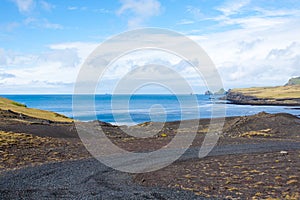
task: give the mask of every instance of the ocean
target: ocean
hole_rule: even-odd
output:
[[[283,112],[300,116],[300,110],[295,107],[279,106],[260,106],[242,105],[226,104],[226,101],[216,99],[212,100],[206,95],[147,95],[126,95],[95,95],[95,111],[87,110],[87,112],[77,113],[74,117],[72,110],[72,95],[0,95],[1,96],[27,105],[27,107],[34,108],[56,112],[72,118],[73,118],[83,121],[95,120],[95,115],[97,119],[109,123],[121,125],[131,125],[151,121],[172,121],[212,117],[212,106],[213,104],[217,104],[220,106],[224,106],[226,116],[239,116],[252,115],[264,111],[270,113],[278,113]],[[223,117],[222,112],[219,116],[217,112],[213,117]],[[191,102],[193,98],[196,99],[196,103]]]

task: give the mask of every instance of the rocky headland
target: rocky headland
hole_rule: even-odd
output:
[[[298,82],[300,78],[293,78],[288,81],[287,85],[282,86],[272,87],[255,87],[249,88],[233,89],[228,91],[227,95],[223,98],[234,104],[260,105],[267,105],[290,106],[300,106],[300,85]]]

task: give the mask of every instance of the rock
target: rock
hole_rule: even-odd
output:
[[[226,89],[225,91],[224,88],[221,88],[219,91],[214,93],[216,95],[226,95],[227,93]]]
[[[300,104],[300,98],[289,98],[275,99],[263,98],[259,98],[254,96],[246,95],[242,93],[239,92],[229,91],[226,96],[226,97],[219,99],[227,100],[231,103],[235,104],[248,105],[268,105],[295,106],[299,106]]]
[[[285,86],[296,85],[300,85],[300,77],[297,77],[289,79],[288,83],[286,84],[285,85]]]
[[[210,91],[208,89],[205,93],[205,95],[212,95],[214,94]]]
[[[44,125],[50,125],[50,121],[48,120],[43,120],[42,123]]]
[[[284,156],[288,155],[288,152],[286,151],[280,151],[280,154]]]

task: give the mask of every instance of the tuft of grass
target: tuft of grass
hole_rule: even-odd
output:
[[[285,184],[289,185],[294,184],[298,184],[298,181],[293,179],[286,182],[288,183]]]
[[[16,102],[13,101],[12,104],[18,106],[27,108],[25,107],[28,107],[24,104]]]
[[[272,130],[270,129],[262,129],[264,130],[254,131],[249,131],[239,135],[239,137],[249,137],[247,138],[254,137],[270,137],[273,135],[268,133]]]
[[[33,136],[28,134],[15,133],[9,132],[0,131],[0,147],[2,147],[17,144],[22,140],[28,140],[28,141],[33,138]]]
[[[59,122],[72,122],[73,120],[65,116],[53,112],[47,111],[31,108],[27,108],[27,106],[23,104],[4,98],[0,97],[0,109],[3,110],[10,110],[14,112],[26,115],[32,117],[42,119]]]
[[[238,191],[239,189],[235,187],[227,187],[227,190],[232,192],[233,191]]]

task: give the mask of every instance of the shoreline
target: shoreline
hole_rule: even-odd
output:
[[[224,98],[221,98],[221,99],[229,101],[233,104],[242,105],[258,105],[281,106],[300,106],[300,87],[299,85],[295,85],[291,86],[292,85],[288,86],[267,87],[255,88],[250,88],[234,89],[229,91]]]
[[[256,100],[252,102],[253,101],[243,102],[234,100],[230,100],[228,99],[229,102],[226,102],[226,104],[241,105],[259,106],[275,106],[273,107],[280,106],[286,106],[291,108],[285,108],[288,109],[300,109],[300,103],[298,104],[288,104],[272,103],[265,103],[265,100],[260,101],[260,102]],[[296,108],[293,108],[294,107]]]
[[[223,104],[221,105],[216,105],[226,107],[226,117],[231,116],[243,116],[258,113],[264,111],[270,113],[278,113],[285,112],[297,115],[296,109],[284,109],[289,107],[285,105],[278,105],[278,109],[272,105],[261,104],[254,108],[251,107],[256,105],[254,105],[229,102],[230,101],[220,101],[216,100],[215,104]],[[168,106],[166,107],[167,111],[166,115],[169,116],[165,119],[169,122],[180,120],[180,117],[184,117],[188,120],[189,119],[197,119],[193,117],[205,118],[216,117],[218,116],[211,116],[211,111],[212,103],[208,97],[201,97],[200,99],[205,101],[202,106],[202,103],[200,103],[198,108],[200,112],[193,112],[192,108],[188,110],[183,109],[183,110],[171,108],[170,114],[168,110]],[[121,115],[128,113],[128,112],[120,113],[116,114],[121,116],[121,117],[116,118],[122,122],[115,122],[114,114],[109,108],[104,112],[100,111],[96,113],[96,117],[101,121],[105,121],[114,125],[117,123],[122,126],[122,125],[131,126],[136,125],[140,123],[149,122],[150,118],[148,117],[149,113],[147,110],[139,111],[134,109],[129,111],[134,114],[133,122],[129,120],[129,123],[122,119]],[[50,99],[46,101],[43,100],[40,104],[37,101],[33,100],[28,106],[35,108],[35,104],[40,109],[52,110],[52,112],[57,112],[70,118],[73,118],[72,111],[70,107],[70,99],[65,101],[62,97],[62,101],[58,101],[58,103],[64,105],[61,107],[57,107],[52,103],[55,99],[60,97],[50,98]],[[75,118],[85,122],[95,119],[95,116],[83,115],[78,114]],[[16,100],[24,103],[31,101],[31,100],[26,97],[22,98],[16,98]],[[273,106],[273,107],[260,108],[259,106]],[[241,110],[238,105],[244,105]],[[45,106],[38,106],[41,104]],[[47,99],[46,97],[41,99]],[[0,105],[1,103],[1,97],[0,99]],[[140,114],[140,117],[136,116]],[[60,115],[56,113],[55,115]],[[191,111],[191,115],[189,114]],[[56,119],[52,119],[52,121]]]
[[[300,99],[299,100],[297,99],[299,102],[291,103],[289,102],[281,103],[287,100],[284,99],[284,100],[263,99],[256,99],[256,97],[247,96],[243,96],[244,99],[240,99],[240,97],[237,99],[229,97],[226,99],[231,102],[225,103],[227,104],[244,105],[262,106],[285,106],[296,107],[300,106]],[[240,94],[239,96],[241,96]]]

